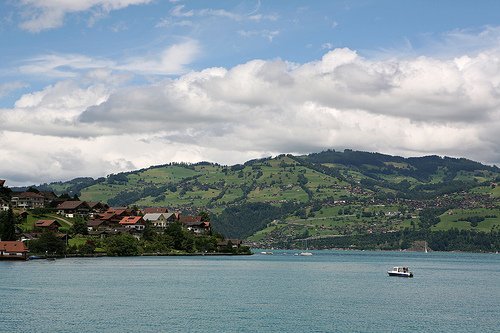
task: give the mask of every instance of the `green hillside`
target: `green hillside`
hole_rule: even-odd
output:
[[[215,229],[230,237],[247,238],[258,246],[298,246],[301,240],[308,239],[312,245],[318,239],[323,244],[342,236],[396,233],[405,230],[439,232],[454,229],[467,231],[490,232],[500,230],[500,191],[496,184],[500,179],[500,169],[465,159],[431,156],[416,158],[405,158],[381,154],[346,150],[342,152],[328,151],[302,156],[285,155],[249,161],[241,165],[226,166],[204,162],[195,164],[168,164],[130,172],[114,174],[99,179],[78,178],[68,182],[45,184],[37,188],[79,196],[81,200],[106,202],[112,206],[164,206],[184,212],[205,210],[211,212]],[[434,215],[427,217],[429,210]]]

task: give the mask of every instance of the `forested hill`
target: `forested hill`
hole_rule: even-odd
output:
[[[252,235],[265,240],[271,232],[270,225],[272,221],[284,221],[287,227],[295,225],[308,237],[359,232],[382,231],[390,227],[381,227],[390,218],[381,218],[395,213],[404,215],[399,224],[391,227],[404,228],[412,225],[408,217],[415,217],[421,208],[472,208],[496,209],[500,192],[496,185],[500,180],[500,168],[461,158],[432,156],[409,158],[349,150],[341,152],[329,150],[324,152],[301,156],[281,155],[276,157],[252,160],[240,165],[227,166],[205,162],[194,164],[173,163],[94,179],[88,177],[37,186],[41,190],[51,190],[58,194],[66,193],[72,196],[77,195],[81,200],[106,202],[113,206],[164,206],[185,212],[205,210],[212,213],[214,225],[218,230],[231,237],[247,237]],[[486,231],[497,226],[496,221],[486,219],[478,225]],[[272,227],[294,237],[298,237],[294,231],[284,230],[282,224]],[[466,229],[472,226],[459,224],[442,226],[443,229],[459,226]],[[333,217],[343,216],[342,221],[334,222]],[[488,211],[482,215],[495,216],[495,212]],[[301,227],[299,221],[311,223]],[[321,215],[324,223],[316,223]],[[375,211],[379,222],[375,221],[373,215]],[[264,229],[264,235],[257,234]],[[432,227],[440,226],[435,222]]]

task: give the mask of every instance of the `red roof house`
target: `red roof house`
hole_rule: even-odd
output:
[[[180,222],[184,224],[189,223],[197,223],[202,222],[202,217],[200,216],[194,216],[184,215],[186,216],[180,215],[179,220]]]
[[[143,213],[144,215],[146,214],[163,213],[168,213],[168,209],[164,207],[148,207],[143,209]]]
[[[43,230],[58,231],[59,227],[61,227],[61,224],[56,220],[39,220],[35,222],[34,227],[37,229]]]
[[[137,230],[143,230],[145,227],[145,223],[142,217],[140,216],[126,216],[118,223],[126,228],[133,228]]]
[[[27,256],[28,250],[24,242],[19,241],[0,241],[0,260],[4,259],[8,259],[27,260]]]

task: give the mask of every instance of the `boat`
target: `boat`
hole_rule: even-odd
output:
[[[305,251],[299,253],[298,255],[301,256],[311,256],[314,254],[308,251],[307,242],[307,238],[305,241]]]
[[[45,256],[36,255],[32,255],[27,258],[30,260],[45,259]]]
[[[265,251],[261,252],[260,253],[260,254],[265,255],[273,255],[273,252]]]
[[[393,267],[393,269],[387,272],[389,276],[408,277],[413,277],[413,273],[410,271],[408,267],[404,266],[395,266],[397,267]]]

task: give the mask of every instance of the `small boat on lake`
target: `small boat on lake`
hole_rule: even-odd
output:
[[[301,256],[311,256],[314,254],[308,251],[307,242],[307,238],[305,241],[305,251],[299,253],[298,255]]]
[[[408,267],[402,266],[395,266],[397,267],[393,267],[393,269],[387,272],[389,276],[408,277],[413,277],[413,273],[410,271]]]
[[[265,255],[273,255],[273,252],[265,251],[261,252],[260,253],[260,254]]]

